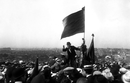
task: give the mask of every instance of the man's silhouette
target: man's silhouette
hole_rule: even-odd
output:
[[[68,64],[72,67],[76,67],[76,61],[75,63],[76,58],[76,54],[75,50],[80,50],[80,49],[74,46],[73,45],[72,47],[70,42],[67,42],[67,47],[65,48],[64,44],[63,47],[63,51],[66,51],[68,55]]]

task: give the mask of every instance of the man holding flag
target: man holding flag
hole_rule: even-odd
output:
[[[89,64],[93,64],[95,63],[95,59],[94,46],[94,33],[92,36],[93,38],[90,46],[87,53],[87,49],[85,43],[85,13],[84,15],[85,11],[85,7],[83,7],[82,10],[76,12],[69,15],[63,19],[63,21],[64,29],[61,36],[61,39],[67,37],[80,33],[83,33],[84,31],[83,45],[82,43],[81,50],[83,55],[83,59],[82,66],[85,65]],[[72,49],[71,48],[71,44],[69,43],[67,43],[67,47],[69,48],[65,48],[63,45],[63,51],[67,51],[69,57],[70,56],[75,57],[76,54],[74,53],[75,54],[71,54]],[[73,47],[73,51],[75,50]],[[71,63],[71,60],[70,61]],[[72,64],[71,65],[72,67]]]
[[[84,11],[85,13],[85,7],[83,7],[82,10],[80,10],[69,15],[63,19],[64,30],[63,31],[61,37],[61,39],[71,36],[75,35],[76,34],[85,32],[85,26],[84,22],[85,24],[85,16]],[[73,65],[75,62],[75,54],[76,56],[75,50],[80,50],[75,47],[70,45],[72,44],[69,42],[67,42],[67,47],[66,49],[63,45],[63,51],[67,51],[68,55],[68,63],[72,64],[71,65],[71,66],[75,66]],[[83,48],[83,47],[85,43],[85,39],[84,41],[85,35],[85,33],[84,34],[84,39],[83,37],[84,43],[81,48]],[[81,49],[82,51],[84,50],[82,49]]]

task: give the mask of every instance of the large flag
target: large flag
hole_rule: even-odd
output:
[[[63,30],[62,34],[61,39],[69,36],[75,35],[75,34],[84,32],[84,30],[85,24],[84,26],[85,15],[84,14],[85,8],[82,8],[82,10],[76,12],[71,14],[63,19],[64,30]]]
[[[93,37],[89,48],[88,51],[87,55],[90,60],[89,59],[90,63],[90,64],[94,64],[95,62],[95,56],[94,43],[94,34],[92,34],[92,38]]]

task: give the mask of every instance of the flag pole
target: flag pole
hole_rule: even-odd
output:
[[[83,10],[84,18],[84,35],[83,36],[85,41],[85,7],[83,7],[82,10]]]
[[[95,52],[93,58],[92,63],[95,64]],[[93,46],[94,48],[94,34],[92,34]]]
[[[94,38],[94,34],[92,34],[92,38]]]

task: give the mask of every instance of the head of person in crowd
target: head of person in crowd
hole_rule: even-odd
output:
[[[100,75],[94,75],[92,81],[92,83],[109,83],[109,82],[103,75],[99,74]]]
[[[113,81],[114,79],[114,77],[112,73],[111,73],[109,68],[105,69],[103,72],[102,70],[102,75],[107,79],[110,81]]]
[[[61,65],[66,65],[67,63],[67,54],[63,53],[61,53]]]
[[[72,67],[68,67],[64,69],[64,74],[70,79],[74,82],[76,82],[78,78],[82,77],[82,74],[76,69]]]
[[[87,79],[88,78],[83,77],[79,77],[81,78],[77,79],[76,83],[89,83]]]
[[[93,73],[93,77],[95,75],[102,75],[102,72],[97,70],[98,71],[94,71]]]
[[[49,66],[45,66],[43,71],[42,71],[44,74],[45,78],[51,78],[51,68]]]
[[[71,43],[70,42],[66,42],[68,43],[66,44],[69,49],[71,45]]]
[[[73,83],[71,81],[73,80],[68,79],[70,78],[64,77],[61,81],[60,83]]]
[[[17,68],[13,70],[12,73],[12,81],[17,82],[26,83],[27,77],[27,70],[26,72],[25,68]]]
[[[130,71],[128,71],[124,74],[123,74],[121,78],[122,78],[123,83],[130,83]]]
[[[84,65],[84,69],[87,75],[88,74],[92,74],[93,72],[93,65]]]
[[[55,73],[59,71],[60,71],[61,68],[59,63],[56,62],[55,64],[51,66],[51,69],[53,73]]]
[[[121,74],[125,74],[128,70],[125,68],[123,67],[119,69],[119,73]]]
[[[129,71],[130,69],[130,65],[125,65],[124,68],[128,69]]]
[[[61,79],[67,78],[65,74],[64,75],[64,70],[61,70],[58,72],[57,73],[53,78],[55,78],[56,82],[59,83],[63,80]]]

